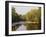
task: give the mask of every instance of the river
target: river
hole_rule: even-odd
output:
[[[16,29],[16,31],[22,31],[26,30],[26,25],[25,27],[22,23],[21,27],[20,25],[19,28]]]
[[[36,22],[26,21],[25,22],[21,21],[22,22],[17,22],[13,23],[12,27],[13,26],[19,26],[16,30],[17,31],[23,31],[28,29],[26,29],[27,27],[23,24],[30,23],[38,23],[40,22]],[[18,24],[19,24],[20,25],[18,25]]]

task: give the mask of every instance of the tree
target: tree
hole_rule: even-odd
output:
[[[37,29],[41,29],[41,7],[38,7],[38,9],[33,9],[30,11],[24,16],[27,21],[35,22],[39,22],[38,23],[34,23],[26,24],[28,30],[32,29],[30,30],[34,29],[32,30]]]
[[[13,6],[12,8],[12,23],[15,22],[19,21],[19,16],[16,12],[15,8]]]

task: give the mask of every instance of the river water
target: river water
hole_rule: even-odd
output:
[[[23,31],[27,30],[27,27],[23,24],[28,23],[38,23],[36,22],[32,22],[28,21],[24,22],[23,21],[14,23],[13,24],[12,26],[16,26],[14,25],[18,26],[16,30],[17,31]]]
[[[17,28],[16,31],[22,31],[26,30],[26,26],[24,26],[23,24]]]

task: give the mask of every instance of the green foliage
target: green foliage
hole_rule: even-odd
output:
[[[37,11],[37,9],[33,9],[27,13],[24,17],[27,21],[39,21],[38,19],[42,17],[40,17],[41,15],[41,9],[40,7]],[[35,19],[36,20],[34,20],[34,19]]]
[[[12,23],[15,22],[19,21],[20,16],[16,13],[16,11],[14,7],[12,7]]]
[[[41,8],[39,7],[38,11],[37,9],[33,9],[30,11],[24,16],[27,21],[35,22],[39,22],[37,23],[25,24],[27,26],[27,30],[30,30],[41,29]]]

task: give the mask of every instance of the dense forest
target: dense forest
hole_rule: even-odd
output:
[[[26,14],[22,16],[23,15],[18,15],[16,12],[15,8],[13,6],[12,9],[12,24],[15,22],[24,21],[28,21],[35,22],[39,22],[37,23],[28,23],[30,24],[27,23],[23,25],[27,26],[27,30],[36,30],[41,29],[41,7],[37,7],[40,9],[32,9],[32,10],[27,12]]]

